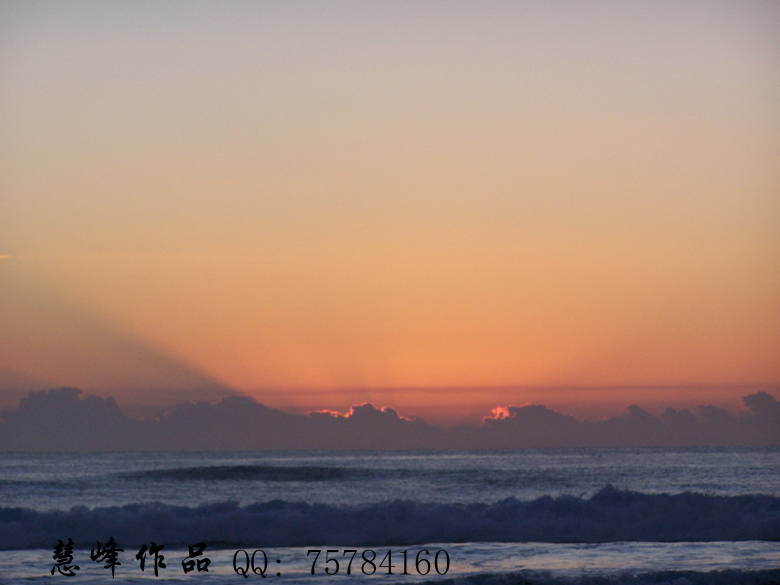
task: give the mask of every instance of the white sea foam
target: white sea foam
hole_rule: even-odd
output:
[[[267,548],[266,580],[250,572],[245,579],[236,574],[233,564],[234,554],[239,568],[246,559],[237,549],[208,547],[204,553],[211,562],[208,574],[183,574],[181,563],[188,555],[187,549],[167,546],[163,550],[166,566],[156,578],[149,566],[143,573],[135,559],[135,549],[124,544],[112,583],[205,583],[220,585],[243,583],[275,582],[277,571],[284,578],[277,581],[292,585],[322,583],[369,583],[431,585],[549,584],[556,585],[621,585],[762,584],[777,583],[780,578],[780,551],[775,543],[750,541],[705,543],[510,544],[490,543],[436,543],[392,549],[393,573],[388,575],[387,564],[372,574],[363,576],[361,549],[351,563],[352,575],[345,574],[351,552],[336,551],[329,555],[342,561],[337,575],[325,575],[325,550],[317,558],[314,576],[311,571],[314,557],[306,548]],[[53,561],[49,550],[0,551],[0,573],[3,585],[17,585],[50,581]],[[102,564],[90,561],[88,549],[74,549],[74,563],[78,564],[77,581],[85,585],[105,584],[109,573]],[[433,559],[436,550],[447,550],[451,561],[449,567],[438,566],[443,575],[436,574],[433,566],[425,575],[418,575],[415,566],[416,555],[422,548],[429,551],[428,558]],[[403,574],[402,549],[408,552],[407,574]],[[376,547],[377,561],[390,549]]]

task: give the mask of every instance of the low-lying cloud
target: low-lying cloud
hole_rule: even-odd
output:
[[[206,402],[180,404],[156,420],[139,420],[126,416],[113,398],[82,397],[82,391],[73,387],[31,393],[21,400],[15,412],[5,414],[0,423],[0,451],[158,451],[315,449],[324,450],[491,449],[589,447],[618,447],[780,445],[780,403],[771,394],[760,392],[743,397],[745,411],[737,415],[713,406],[701,406],[694,410],[668,408],[658,417],[635,405],[629,406],[625,414],[601,421],[584,421],[539,405],[510,405],[497,407],[476,427],[442,428],[418,419],[401,417],[392,407],[377,408],[369,403],[355,405],[346,415],[330,411],[313,412],[307,415],[292,414],[268,407],[249,397],[229,396],[215,404]]]

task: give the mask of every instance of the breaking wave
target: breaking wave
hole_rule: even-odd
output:
[[[399,500],[353,506],[292,502],[278,500],[241,506],[234,501],[191,507],[149,503],[91,509],[80,505],[67,511],[38,511],[30,509],[0,507],[0,550],[50,547],[59,539],[71,538],[79,545],[105,540],[110,536],[129,545],[153,540],[171,545],[184,545],[197,541],[217,544],[255,547],[324,545],[401,545],[431,542],[516,542],[595,543],[630,541],[652,542],[780,541],[780,497],[764,495],[720,496],[691,493],[652,495],[606,487],[590,498],[545,496],[528,502],[510,498],[490,504],[441,504]]]

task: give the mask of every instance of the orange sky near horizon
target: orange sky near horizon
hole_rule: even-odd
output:
[[[191,389],[193,397],[241,391],[279,408],[342,408],[374,397],[408,415],[446,411],[450,421],[507,402],[538,402],[592,415],[632,403],[671,404],[736,403],[745,384],[780,386],[780,36],[780,9],[776,3],[524,3],[228,3],[50,4],[4,1],[0,11],[0,391],[67,385],[103,392]]]

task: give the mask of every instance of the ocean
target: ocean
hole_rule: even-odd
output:
[[[64,581],[81,584],[155,582],[234,584],[268,579],[281,583],[468,583],[476,585],[526,583],[671,583],[780,583],[780,447],[764,448],[592,449],[444,452],[303,452],[0,454],[0,584]],[[113,580],[102,552],[111,537],[118,548]],[[155,576],[153,550],[156,544],[164,559]],[[136,558],[144,545],[145,569]]]

